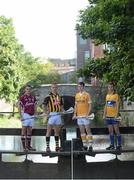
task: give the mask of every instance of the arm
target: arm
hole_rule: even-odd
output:
[[[47,96],[44,100],[44,101],[42,105],[43,113],[44,113],[48,115],[49,114],[48,103],[48,98]]]
[[[77,115],[77,102],[75,100],[74,112],[72,119],[75,119]]]
[[[103,119],[107,118],[106,117],[106,103],[104,107]]]
[[[106,117],[107,111],[107,104],[106,106],[107,102],[107,94],[105,98],[105,103],[103,115],[103,119],[107,118]]]
[[[91,114],[91,106],[92,108],[91,103],[92,103],[90,93],[88,96],[88,102],[89,108],[88,109],[87,116]]]
[[[18,112],[20,116],[21,118],[22,116],[21,112],[22,108],[20,100],[19,99],[17,104],[18,108]]]
[[[43,113],[48,114],[49,112],[47,106],[48,105],[42,104]]]
[[[64,100],[62,96],[61,97],[61,103],[60,101],[61,105],[61,112],[64,111]]]
[[[116,119],[119,115],[119,96],[117,94],[116,106],[117,114],[116,115]]]
[[[37,113],[37,104],[35,102],[34,111],[34,115],[38,114]]]

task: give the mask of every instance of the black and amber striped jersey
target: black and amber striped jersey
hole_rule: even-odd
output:
[[[55,94],[51,93],[46,97],[45,98],[43,103],[46,107],[47,105],[47,107],[50,113],[51,112],[61,112],[62,110],[63,101],[61,96],[59,94]]]

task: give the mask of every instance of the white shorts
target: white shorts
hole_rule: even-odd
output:
[[[50,116],[48,120],[48,124],[51,125],[61,125],[62,123],[61,119],[61,115],[57,112],[50,112],[49,115]]]
[[[33,115],[29,115],[30,114],[24,113],[22,114],[22,118],[24,119],[22,122],[22,126],[30,126],[31,128],[34,125],[34,118],[33,118]],[[27,119],[27,118],[30,118],[30,119]],[[25,119],[26,119],[26,120]]]
[[[77,120],[77,124],[80,125],[87,125],[91,123],[91,120],[86,118],[78,118]]]

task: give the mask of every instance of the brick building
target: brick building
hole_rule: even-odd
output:
[[[100,45],[96,46],[95,45],[91,39],[90,38],[83,40],[85,39],[81,39],[83,38],[77,33],[77,55],[76,68],[78,69],[82,67],[86,62],[88,62],[90,57],[92,58],[96,58],[103,57],[103,53],[104,45]]]

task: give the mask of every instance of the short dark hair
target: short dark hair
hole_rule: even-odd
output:
[[[85,84],[84,82],[83,82],[79,82],[79,85],[82,85],[84,88]]]
[[[51,85],[57,85],[57,83],[56,82],[52,82]]]
[[[109,81],[111,82],[108,82],[108,86],[109,85],[113,86],[113,90],[115,94],[116,93],[115,84],[113,81]]]
[[[25,89],[27,87],[31,88],[33,87],[29,84],[26,84],[24,88]]]
[[[111,81],[107,83],[109,84],[107,85],[111,85],[115,86],[115,83]]]

